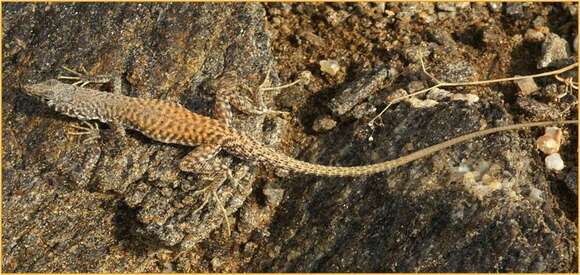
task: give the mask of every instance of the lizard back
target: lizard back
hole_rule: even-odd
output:
[[[39,97],[45,101],[57,111],[69,116],[85,120],[96,120],[106,123],[119,123],[122,127],[138,131],[150,138],[162,142],[191,146],[208,143],[220,143],[229,134],[230,130],[217,120],[201,115],[192,112],[177,103],[155,99],[148,99],[132,97],[69,85],[56,80],[50,80],[37,84],[24,86],[24,92]]]

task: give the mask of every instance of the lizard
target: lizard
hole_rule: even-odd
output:
[[[228,167],[216,161],[215,155],[222,149],[237,157],[250,161],[254,161],[266,166],[282,169],[290,172],[320,176],[343,177],[351,177],[364,176],[384,172],[436,153],[441,150],[472,139],[495,133],[523,128],[547,126],[557,124],[578,124],[578,120],[528,122],[486,129],[466,134],[394,159],[374,164],[348,167],[320,165],[301,161],[274,150],[229,126],[230,104],[245,113],[259,114],[268,113],[283,113],[278,111],[260,110],[248,107],[248,100],[228,92],[228,88],[221,89],[216,95],[214,108],[217,118],[213,118],[190,111],[178,103],[162,100],[133,97],[122,95],[120,91],[121,83],[119,78],[106,75],[98,76],[89,76],[67,69],[76,75],[58,78],[79,80],[73,84],[67,84],[54,79],[35,84],[22,85],[24,93],[39,98],[60,113],[83,121],[94,120],[109,124],[124,136],[124,129],[134,130],[153,140],[164,143],[196,147],[179,162],[179,169],[184,172],[207,174],[226,172],[228,178],[237,184]],[[90,83],[113,83],[113,93],[83,87]],[[199,209],[205,206],[207,198]],[[212,194],[217,199],[214,189]],[[225,208],[221,208],[225,215]]]
[[[559,124],[577,124],[579,120],[528,122],[481,130],[460,136],[395,159],[369,165],[347,167],[319,165],[298,160],[276,151],[262,144],[249,136],[229,127],[228,123],[190,111],[178,103],[155,99],[140,98],[105,92],[63,83],[57,80],[49,80],[41,83],[23,86],[25,93],[39,97],[58,112],[82,120],[97,120],[104,123],[118,124],[123,128],[134,130],[157,142],[197,147],[181,160],[179,167],[183,172],[192,172],[192,167],[215,156],[221,149],[245,160],[258,162],[266,166],[271,166],[292,172],[320,176],[355,177],[383,172],[433,154],[441,150],[472,139],[494,133],[530,127],[538,127]]]

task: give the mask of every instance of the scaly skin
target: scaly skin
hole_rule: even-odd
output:
[[[192,112],[178,104],[161,100],[136,98],[79,87],[54,80],[50,80],[37,84],[24,86],[24,91],[28,94],[39,97],[45,100],[59,112],[69,116],[85,120],[98,120],[105,123],[117,123],[123,127],[135,130],[156,141],[191,146],[198,146],[202,150],[192,152],[187,161],[184,160],[180,166],[183,171],[191,171],[190,167],[213,156],[219,149],[223,149],[241,158],[252,161],[257,161],[267,166],[271,166],[298,173],[328,176],[350,177],[368,175],[383,172],[435,153],[438,151],[474,138],[499,132],[529,127],[547,126],[557,124],[577,124],[578,120],[535,122],[518,124],[483,130],[461,136],[396,159],[370,165],[350,167],[336,167],[313,164],[297,160],[273,150],[228,126],[226,123]]]

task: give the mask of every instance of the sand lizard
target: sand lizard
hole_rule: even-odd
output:
[[[114,130],[124,136],[126,128],[138,131],[151,139],[164,143],[178,144],[196,147],[182,159],[179,165],[181,171],[210,176],[205,178],[211,181],[210,185],[195,192],[194,195],[208,193],[213,197],[224,217],[228,236],[232,230],[226,210],[218,195],[217,191],[227,176],[235,185],[239,185],[229,169],[215,157],[220,150],[224,150],[240,158],[292,172],[323,176],[351,177],[369,175],[386,171],[432,154],[438,151],[474,138],[498,132],[537,126],[546,126],[556,124],[577,124],[578,120],[535,122],[523,123],[477,131],[434,145],[395,159],[375,164],[349,167],[337,167],[314,164],[295,159],[267,147],[259,142],[229,126],[230,104],[240,111],[249,114],[278,113],[282,112],[254,108],[247,98],[237,96],[225,88],[216,93],[214,112],[216,119],[192,112],[177,103],[162,100],[131,97],[122,95],[120,78],[107,76],[89,76],[67,69],[76,76],[59,76],[60,79],[78,80],[73,84],[66,84],[57,80],[50,80],[35,84],[23,86],[24,93],[40,98],[61,113],[84,121],[95,120],[110,124]],[[108,83],[112,84],[113,94],[83,87],[90,83]],[[205,207],[211,197],[206,195],[201,205],[193,213]]]
[[[148,99],[125,96],[118,93],[110,93],[81,87],[90,82],[103,83],[111,80],[108,78],[91,78],[79,86],[63,83],[57,80],[49,80],[41,83],[23,86],[25,93],[39,97],[60,113],[83,120],[96,120],[140,132],[151,139],[164,143],[178,144],[196,147],[181,160],[179,167],[182,171],[196,173],[204,162],[210,161],[221,149],[245,160],[256,161],[266,166],[271,166],[292,172],[322,176],[354,177],[379,173],[408,163],[432,154],[443,149],[474,138],[494,133],[527,127],[546,126],[556,124],[578,124],[577,120],[530,122],[482,130],[451,139],[395,159],[375,164],[349,167],[337,167],[314,164],[298,160],[269,148],[250,137],[230,127],[226,117],[220,120],[192,112],[177,103],[154,99]],[[224,167],[213,167],[219,169]]]

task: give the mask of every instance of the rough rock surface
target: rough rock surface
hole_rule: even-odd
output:
[[[87,143],[66,134],[77,121],[58,114],[38,101],[20,93],[20,85],[39,82],[66,73],[59,68],[85,66],[89,72],[121,74],[128,95],[177,101],[194,111],[211,116],[214,81],[225,72],[234,72],[240,85],[257,88],[271,67],[273,84],[280,84],[276,74],[289,83],[307,69],[315,76],[309,84],[263,94],[268,107],[291,112],[291,119],[234,114],[233,126],[290,155],[306,161],[332,165],[360,165],[391,159],[474,130],[543,118],[547,113],[576,118],[577,100],[568,86],[550,77],[536,81],[541,90],[553,85],[558,98],[535,93],[522,101],[515,83],[445,89],[451,92],[477,95],[481,99],[474,103],[442,100],[432,107],[418,109],[402,102],[385,112],[373,130],[367,124],[382,109],[394,91],[409,87],[409,83],[432,84],[421,71],[419,57],[425,59],[430,72],[439,79],[466,81],[535,73],[542,44],[521,38],[539,17],[544,18],[549,31],[572,43],[577,27],[575,8],[567,4],[485,4],[437,5],[432,3],[368,4],[76,4],[3,4],[3,61],[2,270],[9,272],[152,272],[263,271],[486,272],[577,272],[577,196],[567,186],[571,178],[577,178],[576,127],[564,127],[564,141],[560,151],[566,166],[562,172],[547,171],[535,143],[543,128],[504,133],[477,139],[384,173],[366,177],[340,179],[293,175],[250,165],[224,153],[220,154],[239,174],[247,173],[239,188],[226,181],[219,193],[232,224],[232,236],[226,236],[222,213],[213,203],[194,213],[202,201],[192,195],[205,185],[195,176],[178,171],[177,163],[190,149],[155,142],[131,131],[123,144],[104,125],[101,139]],[[383,67],[400,73],[363,96],[352,95],[357,100],[350,113],[336,114],[328,107],[345,83],[358,83],[370,70]],[[336,59],[346,69],[331,77],[319,71],[319,60]],[[337,123],[325,132],[313,132],[312,123],[323,116]],[[524,101],[541,103],[546,112],[538,114],[526,111]]]

